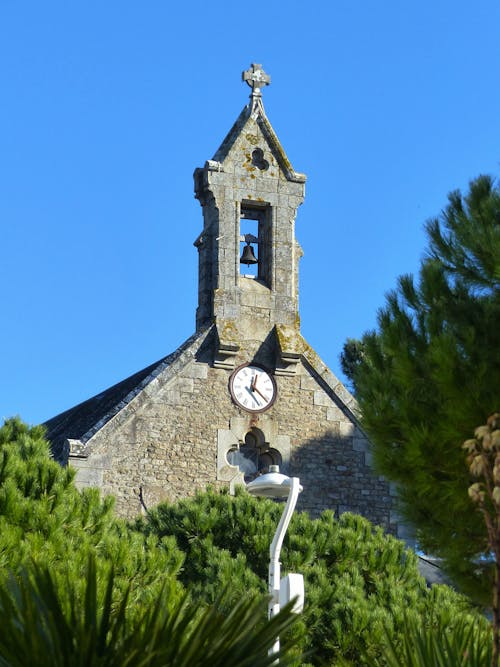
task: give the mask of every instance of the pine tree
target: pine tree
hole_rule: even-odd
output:
[[[349,381],[350,388],[354,390],[352,379],[357,367],[361,363],[363,356],[363,345],[361,341],[352,338],[348,338],[345,343],[342,351],[339,357],[342,371]]]
[[[470,611],[468,603],[445,586],[436,586],[430,591],[418,572],[416,555],[400,542],[358,515],[344,514],[337,521],[331,511],[326,511],[317,519],[312,519],[305,513],[295,513],[287,532],[281,556],[283,572],[301,572],[305,579],[306,601],[305,610],[291,630],[291,637],[301,650],[310,653],[310,664],[337,664],[352,665],[373,664],[384,651],[386,632],[398,643],[404,633],[407,614],[423,627],[432,627],[437,618],[451,627],[461,619],[481,625],[481,619]],[[234,498],[225,493],[207,492],[174,504],[162,504],[152,510],[147,518],[139,521],[139,526],[149,535],[172,535],[185,555],[185,566],[181,573],[182,581],[196,598],[205,603],[213,603],[222,589],[231,590],[230,603],[251,593],[262,594],[266,591],[270,544],[283,508],[282,504],[269,500],[252,497],[241,489]]]
[[[468,473],[463,464],[461,444],[474,427],[498,408],[500,396],[500,191],[491,177],[482,176],[471,182],[466,196],[457,191],[450,194],[448,205],[439,217],[426,223],[429,246],[421,265],[418,283],[409,274],[399,278],[397,288],[388,294],[385,305],[379,312],[377,330],[365,334],[361,342],[363,353],[353,372],[352,377],[364,427],[373,443],[375,463],[381,472],[397,484],[402,515],[414,526],[421,548],[443,559],[443,566],[454,579],[478,599],[488,600],[482,571],[489,564],[479,558],[485,542],[485,529],[470,505],[467,495]]]

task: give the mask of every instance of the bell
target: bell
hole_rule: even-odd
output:
[[[240,261],[240,263],[246,264],[247,266],[258,263],[258,261],[254,254],[253,248],[248,241],[247,244],[243,249],[242,255]]]

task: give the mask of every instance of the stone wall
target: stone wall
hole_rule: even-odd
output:
[[[367,441],[346,410],[341,409],[306,360],[298,363],[293,376],[277,376],[278,398],[269,411],[260,415],[250,415],[233,404],[227,387],[231,371],[213,367],[203,359],[203,352],[198,351],[195,358],[184,357],[174,373],[163,372],[87,443],[85,457],[70,457],[70,463],[78,468],[77,484],[99,486],[105,493],[115,495],[118,513],[128,517],[136,516],[145,506],[150,507],[162,500],[176,501],[210,485],[219,487],[243,481],[238,468],[228,465],[226,452],[243,440],[248,429],[259,428],[272,447],[281,452],[284,473],[300,477],[304,490],[299,499],[298,510],[308,510],[314,516],[327,507],[338,513],[349,511],[359,513],[394,533],[391,515],[392,500],[388,483],[373,474],[369,464]],[[269,350],[259,351],[257,342],[253,358],[260,361],[269,354]],[[236,364],[250,360],[246,356],[236,359]]]

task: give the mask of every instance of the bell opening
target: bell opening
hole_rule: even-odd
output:
[[[242,216],[240,219],[240,275],[246,278],[252,278],[256,279],[259,277],[261,265],[260,260],[260,231],[259,220],[249,211],[243,207],[241,211]]]

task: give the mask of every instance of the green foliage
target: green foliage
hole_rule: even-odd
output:
[[[486,667],[491,665],[491,644],[489,640],[486,620],[472,623],[468,620],[463,620],[452,626],[447,625],[442,618],[429,627],[423,627],[414,619],[407,619],[405,621],[405,631],[398,642],[388,632],[386,635],[386,643],[380,660],[373,664],[389,667],[431,667]]]
[[[115,580],[112,569],[105,577],[104,586],[99,586],[94,558],[89,557],[83,595],[75,587],[75,580],[70,577],[63,583],[54,578],[47,566],[30,565],[0,587],[0,667],[68,667],[91,667],[95,665],[110,667],[193,667],[209,665],[213,667],[264,667],[272,665],[278,656],[280,665],[289,665],[296,659],[291,657],[289,646],[282,646],[279,655],[267,655],[277,635],[284,634],[295,619],[287,608],[270,621],[260,622],[266,606],[260,599],[249,596],[241,600],[226,614],[221,614],[217,605],[203,608],[190,603],[187,597],[180,598],[163,589],[140,616],[132,614],[128,600],[129,588],[113,605]]]
[[[311,652],[311,664],[335,664],[341,660],[350,665],[368,664],[381,654],[387,627],[393,637],[400,638],[405,629],[405,614],[408,610],[426,626],[436,614],[457,618],[469,615],[468,604],[446,587],[438,586],[429,591],[418,573],[416,556],[399,541],[387,535],[359,516],[344,513],[337,522],[332,512],[324,512],[319,519],[311,520],[306,513],[293,515],[281,555],[284,573],[294,571],[304,574],[306,591],[306,607],[290,635],[302,650]],[[163,504],[154,509],[147,518],[139,521],[138,526],[149,535],[173,535],[186,557],[181,575],[184,584],[194,583],[193,594],[207,602],[213,602],[219,590],[227,586],[231,593],[230,600],[238,599],[248,591],[263,592],[266,586],[270,546],[283,506],[271,500],[253,498],[242,490],[233,498],[226,494],[209,491],[171,505]],[[231,567],[226,566],[231,559],[236,560]]]
[[[217,596],[221,585],[233,579],[235,599],[249,587],[255,587],[265,594],[269,548],[282,508],[274,502],[258,503],[247,493],[239,493],[234,500],[225,494],[209,491],[205,493],[198,493],[195,499],[180,500],[176,505],[161,504],[150,512],[146,521],[140,519],[137,525],[148,534],[152,533],[161,537],[168,535],[175,537],[178,546],[185,554],[184,565],[180,574],[183,583],[197,586],[201,584],[205,595],[212,603]],[[233,565],[229,566],[228,559],[237,559]],[[241,521],[243,516],[248,520],[246,524]]]
[[[294,515],[282,552],[283,570],[304,573],[306,584],[306,609],[293,624],[287,612],[269,625],[266,620],[269,546],[283,507],[270,500],[256,499],[241,490],[235,498],[211,491],[173,505],[161,505],[133,527],[113,517],[111,500],[101,500],[95,489],[79,493],[73,485],[73,473],[52,461],[41,428],[29,428],[18,420],[7,420],[0,433],[0,666],[79,664],[119,665],[261,665],[270,664],[266,651],[278,633],[285,649],[280,663],[304,667],[303,651],[312,664],[362,665],[382,659],[387,634],[401,647],[406,623],[405,611],[424,627],[432,627],[435,618],[448,618],[450,627],[461,618],[474,618],[463,600],[444,586],[428,590],[417,572],[415,555],[361,517],[345,514],[337,522],[330,511],[313,521],[305,514]]]
[[[364,334],[361,342],[363,354],[353,373],[353,381],[362,416],[362,423],[374,446],[374,458],[379,470],[397,484],[402,515],[415,527],[421,548],[443,559],[443,567],[466,591],[485,602],[487,598],[486,560],[480,558],[485,542],[485,529],[470,504],[466,491],[470,483],[460,447],[465,435],[497,408],[500,395],[500,205],[500,192],[490,177],[482,176],[472,182],[466,197],[455,191],[441,216],[427,223],[429,246],[421,266],[418,284],[408,275],[400,277],[397,288],[387,295],[386,304],[378,313],[378,330]]]
[[[0,666],[42,665],[136,665],[141,666],[186,665],[271,665],[276,658],[266,655],[277,635],[286,632],[295,619],[288,610],[268,622],[266,618],[267,598],[246,591],[235,601],[214,588],[213,606],[191,602],[192,594],[184,591],[177,577],[184,558],[173,536],[147,536],[112,515],[112,499],[101,500],[96,490],[77,491],[73,483],[73,472],[51,460],[43,429],[29,427],[17,419],[10,419],[0,429],[0,628]],[[217,554],[198,563],[210,578],[213,571],[221,571],[226,581],[245,572],[240,558]],[[284,643],[280,664],[297,664],[300,654]]]
[[[89,554],[94,554],[98,565],[97,579],[104,579],[113,564],[115,575],[115,590],[123,594],[130,587],[130,600],[148,603],[158,594],[162,584],[158,577],[158,571],[172,581],[172,591],[176,588],[181,594],[181,587],[174,583],[183,559],[172,538],[165,538],[161,543],[131,529],[122,521],[112,515],[112,498],[101,500],[97,490],[89,489],[80,493],[73,484],[74,472],[69,468],[64,468],[51,459],[48,445],[42,427],[29,427],[16,418],[7,420],[0,430],[0,581],[8,570],[15,572],[32,561],[49,565],[55,577],[65,580],[69,576],[83,588]]]
[[[361,363],[363,356],[363,345],[361,341],[351,338],[347,338],[339,358],[342,371],[352,385],[353,377],[357,367]]]

